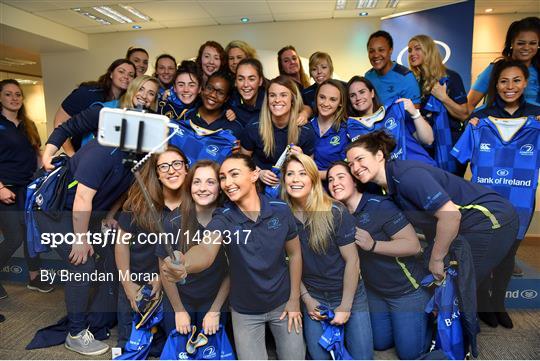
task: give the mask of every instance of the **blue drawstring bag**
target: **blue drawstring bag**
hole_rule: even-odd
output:
[[[276,175],[279,180],[281,176],[281,168],[286,160],[291,148],[295,144],[288,144],[276,162],[274,166],[272,166],[271,171]],[[280,199],[281,186],[279,182],[276,186],[271,186],[267,185],[265,188],[265,194],[272,199]]]
[[[278,184],[274,186],[266,185],[265,189],[265,193],[269,198],[274,199],[279,199],[280,197],[281,187],[279,182]],[[278,178],[278,180],[281,176],[281,172],[279,168],[274,167],[273,166],[271,170]]]
[[[68,203],[68,198],[75,194],[69,189],[73,187],[68,184],[70,171],[69,168],[69,157],[65,155],[61,155],[53,158],[52,163],[55,167],[54,171],[48,172],[40,170],[40,175],[31,183],[27,186],[25,206],[25,215],[27,239],[27,247],[30,257],[35,258],[39,253],[48,252],[50,249],[50,245],[41,243],[41,234],[39,222],[55,222],[59,220],[66,203]]]
[[[163,349],[160,360],[236,360],[230,341],[223,326],[220,326],[219,331],[214,335],[207,336],[202,333],[195,335],[197,327],[193,326],[193,332],[189,335],[183,335],[174,330],[170,334]],[[202,346],[196,348],[194,353],[194,346],[188,347],[189,340],[197,340],[202,337],[206,340]]]
[[[323,333],[318,341],[319,345],[329,352],[334,360],[352,360],[353,358],[346,349],[344,343],[344,325],[333,325],[329,322],[335,317],[334,311],[323,305],[318,305],[317,310],[322,317],[326,317],[325,319],[320,321],[323,329]]]
[[[236,360],[236,358],[232,348],[232,346],[228,338],[224,327],[220,325],[219,329],[217,333],[213,335],[207,336],[208,342],[207,344],[197,349],[196,359],[201,360]]]
[[[195,355],[190,355],[186,350],[186,345],[189,339],[189,335],[183,335],[177,332],[174,328],[169,335],[165,344],[162,352],[160,358],[162,360],[195,360]]]
[[[459,301],[455,283],[457,276],[457,271],[451,267],[446,270],[446,277],[436,288],[433,296],[426,306],[425,313],[437,312],[437,331],[435,343],[435,349],[439,349],[443,350],[447,357],[452,360],[463,360],[465,357],[464,337],[461,322],[461,316],[459,308]],[[435,277],[431,274],[422,279],[422,285],[427,287],[435,283]]]
[[[135,314],[132,324],[132,328],[130,337],[124,348],[122,355],[115,358],[115,360],[146,360],[151,349],[151,345],[159,323],[163,318],[162,293],[153,297],[151,296],[152,288],[149,284],[143,286],[139,292],[138,297],[137,306],[140,313]]]

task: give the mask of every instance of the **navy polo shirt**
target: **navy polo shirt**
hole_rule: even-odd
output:
[[[82,85],[72,91],[63,101],[61,105],[64,110],[68,115],[73,116],[79,113],[83,110],[87,108],[92,104],[96,102],[105,102],[107,94],[105,92],[101,87]]]
[[[355,228],[354,219],[342,204],[335,202],[332,206],[332,210],[334,230],[328,241],[328,247],[324,254],[320,254],[313,250],[309,245],[310,231],[302,222],[296,219],[302,251],[302,280],[308,289],[314,289],[319,291],[342,292],[345,267],[345,262],[341,254],[339,247],[354,243],[355,239]]]
[[[253,158],[257,166],[262,169],[271,169],[272,167],[277,161],[287,146],[288,144],[287,137],[288,139],[288,126],[283,128],[279,128],[272,124],[274,136],[274,152],[268,158],[264,152],[264,145],[261,137],[259,133],[259,122],[256,122],[249,125],[245,128],[241,138],[241,144],[244,149],[253,152]],[[309,123],[299,128],[300,132],[297,146],[301,148],[304,154],[311,156],[314,152],[315,140],[315,133],[311,125]]]
[[[420,88],[414,74],[407,68],[395,62],[389,72],[384,75],[381,75],[371,68],[364,76],[372,83],[376,90],[378,97],[382,104],[386,104],[390,101],[400,98],[408,98],[415,104],[420,104],[421,100]]]
[[[302,90],[302,98],[304,105],[310,106],[312,110],[315,111],[316,107],[316,100],[315,98],[316,92],[318,88],[318,84],[315,83]]]
[[[92,211],[102,211],[109,210],[112,205],[122,194],[128,190],[133,180],[133,176],[129,168],[123,164],[123,159],[127,158],[127,153],[122,151],[117,148],[102,146],[94,139],[82,147],[70,160],[70,170],[73,180],[88,187],[97,191],[93,199],[92,206]],[[72,204],[67,204],[67,209],[72,209]]]
[[[471,116],[471,119],[475,117],[480,119],[485,117],[492,116],[498,118],[516,118],[530,116],[535,116],[535,117],[540,115],[540,106],[536,105],[526,102],[523,96],[520,99],[520,104],[518,109],[512,114],[509,113],[504,109],[505,105],[504,101],[497,94],[496,96],[495,102],[491,106],[487,107],[483,107],[476,110]]]
[[[229,101],[229,105],[236,115],[237,121],[244,127],[250,124],[258,121],[262,107],[265,97],[265,87],[259,87],[256,100],[254,105],[249,105],[243,101],[238,91],[235,88]]]
[[[222,236],[229,260],[231,284],[230,293],[230,302],[233,309],[239,313],[248,314],[259,314],[268,312],[287,302],[290,296],[290,283],[289,270],[286,260],[285,243],[297,237],[297,228],[295,219],[288,205],[284,202],[271,200],[264,195],[260,195],[261,209],[258,219],[254,222],[245,215],[234,203],[228,202],[225,207],[215,211],[212,221],[207,226],[207,230],[219,232]],[[230,233],[230,240],[225,236]]]
[[[64,111],[71,117],[86,109],[95,102],[105,102],[107,95],[103,88],[94,86],[81,85],[70,93],[64,100],[61,105]],[[77,150],[81,147],[82,136],[75,136],[70,139],[75,150]]]
[[[22,121],[17,126],[0,113],[0,180],[4,185],[23,186],[27,185],[32,181],[33,175],[37,168],[37,154],[35,149],[27,138]]]
[[[482,186],[471,182],[440,169],[420,162],[409,160],[394,160],[386,163],[386,176],[389,194],[400,208],[404,210],[407,217],[414,226],[423,230],[428,239],[434,238],[437,220],[434,215],[446,202],[451,201],[460,207],[461,215],[460,233],[468,232],[492,230],[504,225],[514,219],[515,211],[512,205],[497,193]]]
[[[421,262],[414,257],[392,257],[365,251],[359,248],[361,272],[366,286],[385,296],[392,297],[404,295],[414,291],[420,287],[420,282],[426,273]],[[356,210],[353,214],[357,227],[367,231],[373,239],[379,242],[391,241],[391,237],[404,228],[409,222],[403,213],[389,198],[364,192]]]
[[[314,130],[315,136],[314,160],[319,170],[327,170],[333,162],[340,160],[345,160],[346,156],[346,148],[350,141],[347,133],[346,122],[343,122],[338,131],[332,125],[321,137],[317,117],[315,117],[311,120],[311,124]]]
[[[461,76],[453,70],[448,69],[446,70],[447,84],[447,94],[454,102],[461,105],[467,103],[467,94],[465,90]],[[458,119],[454,117],[449,113],[447,113],[453,141],[456,142],[459,138],[459,136],[464,128],[462,122]],[[431,124],[433,124],[431,113],[423,112],[422,113],[427,121]],[[423,98],[421,107],[423,109],[429,97],[428,95],[427,97]]]
[[[221,129],[228,130],[238,139],[240,139],[243,129],[242,125],[237,121],[229,121],[225,115],[225,110],[220,117],[211,123],[207,123],[207,121],[201,117],[200,113],[198,112],[198,108],[194,108],[185,113],[184,120],[191,120],[195,124],[205,129],[212,130],[217,130]]]
[[[142,281],[140,282],[135,282],[141,285],[145,283],[144,280],[156,274],[159,274],[159,266],[158,259],[155,254],[156,243],[150,242],[147,241],[152,240],[146,237],[149,232],[143,229],[134,222],[133,213],[128,211],[125,211],[120,213],[118,220],[120,228],[124,231],[132,234],[129,246],[129,261],[130,259],[129,268],[130,273],[139,275],[135,278]],[[166,206],[163,211],[163,217],[166,218],[171,212]]]
[[[99,114],[102,108],[104,107],[102,103],[96,103],[86,109],[75,115],[59,126],[55,128],[47,140],[47,144],[53,144],[59,149],[68,138],[76,136],[82,136],[89,133],[96,133],[99,125]]]
[[[228,265],[223,246],[221,248],[212,265],[204,271],[187,275],[185,284],[176,283],[183,305],[196,306],[213,302],[218,293],[222,283],[228,272]],[[183,233],[181,229],[181,214],[176,210],[164,216],[164,229],[166,233],[172,234],[174,238],[173,245],[173,249],[180,250],[180,244],[177,242],[182,242]],[[165,249],[164,244],[160,242],[155,246],[155,255],[161,258],[166,258],[168,255]],[[192,237],[194,240],[203,238],[204,227],[200,223],[197,231],[200,233],[195,233]]]

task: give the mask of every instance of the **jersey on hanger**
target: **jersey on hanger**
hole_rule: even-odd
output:
[[[171,121],[180,127],[177,134],[170,139],[169,144],[177,147],[183,151],[188,159],[189,166],[200,160],[206,159],[215,161],[219,163],[223,162],[226,157],[232,153],[232,149],[236,144],[236,138],[231,131],[222,129],[214,130],[209,130],[196,125],[190,121]]]
[[[518,212],[520,224],[518,239],[523,239],[532,218],[535,206],[535,195],[538,184],[540,161],[540,122],[533,117],[514,118],[505,119],[490,117],[480,119],[477,126],[468,125],[463,134],[454,147],[452,153],[462,164],[470,160],[472,173],[472,182],[485,186],[496,191],[511,202]]]

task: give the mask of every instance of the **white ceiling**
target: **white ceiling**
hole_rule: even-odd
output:
[[[35,15],[88,34],[95,33],[126,31],[134,31],[131,24],[119,24],[109,18],[113,25],[100,25],[94,21],[71,10],[73,8],[85,8],[94,6],[107,5],[119,10],[118,4],[130,5],[153,19],[149,22],[137,22],[145,30],[166,28],[230,24],[240,24],[241,17],[248,17],[251,23],[335,18],[356,18],[361,11],[367,11],[369,16],[380,17],[408,11],[415,11],[458,2],[460,1],[438,0],[419,1],[415,0],[401,0],[396,8],[386,9],[387,0],[379,0],[376,9],[355,9],[357,0],[348,0],[344,10],[335,10],[336,0],[238,0],[234,1],[216,0],[127,0],[123,2],[102,0],[0,0],[4,3]],[[518,0],[504,1],[492,0],[476,0],[476,14],[482,14],[486,8],[494,8],[493,13],[540,13],[540,0]]]

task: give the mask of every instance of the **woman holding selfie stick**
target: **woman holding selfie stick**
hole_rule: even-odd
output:
[[[65,347],[80,354],[94,356],[107,352],[108,345],[95,339],[90,331],[86,315],[91,286],[91,278],[93,274],[101,278],[114,270],[107,269],[102,273],[97,273],[94,253],[99,254],[106,264],[111,264],[107,260],[113,258],[112,247],[96,236],[101,234],[102,219],[111,226],[116,226],[113,216],[122,203],[122,197],[131,185],[133,177],[130,168],[125,166],[124,160],[128,157],[128,153],[117,148],[101,146],[94,138],[84,146],[69,161],[68,188],[64,210],[59,221],[46,220],[39,222],[41,233],[60,233],[64,235],[63,241],[54,249],[64,262],[65,269],[72,275],[79,275],[69,279],[65,285],[65,302],[68,313],[68,334],[65,341]],[[155,105],[155,99],[159,85],[156,79],[144,76],[137,79],[132,83],[125,96],[131,97],[131,104]],[[54,155],[55,146],[48,144],[50,150]],[[67,242],[71,238],[77,238],[77,242]],[[73,119],[63,125],[69,126]]]
[[[99,120],[99,114],[104,105],[101,103],[97,103],[73,117],[53,130],[47,141],[42,158],[43,165],[46,170],[51,170],[55,167],[50,163],[55,154],[60,148],[65,141],[71,137],[96,132],[98,128]],[[156,84],[159,88],[159,83],[157,79],[150,76],[144,75],[131,82],[125,94],[119,100],[116,104],[111,104],[118,108],[136,108],[141,107],[152,112],[156,112],[157,102],[157,95]]]
[[[209,268],[201,272],[187,276],[185,285],[176,284],[166,279],[162,279],[163,288],[166,292],[167,298],[164,303],[164,318],[163,323],[166,334],[175,329],[182,334],[190,334],[193,324],[207,336],[217,333],[220,327],[224,327],[228,317],[228,312],[224,312],[230,284],[228,274],[228,267],[224,249],[221,248],[215,260]],[[211,221],[213,212],[221,205],[223,196],[219,186],[219,165],[213,161],[201,160],[193,165],[187,175],[181,194],[180,213],[167,225],[173,235],[180,234],[180,243],[175,245],[177,250],[184,252],[202,241],[204,234],[204,228]],[[163,246],[159,244],[156,248],[156,252],[161,264],[168,255]]]
[[[138,311],[136,298],[139,290],[142,286],[148,283],[152,285],[152,296],[161,290],[161,285],[159,277],[158,259],[155,255],[156,248],[160,246],[150,242],[147,235],[159,233],[158,227],[154,224],[152,215],[139,184],[135,183],[130,188],[118,221],[119,225],[119,231],[118,240],[124,240],[129,235],[128,242],[116,242],[115,247],[115,259],[119,273],[127,275],[120,280],[122,285],[119,289],[117,314],[118,318],[118,346],[123,348],[130,337],[134,312]],[[165,152],[152,155],[141,169],[141,177],[148,191],[166,231],[168,225],[174,218],[178,217],[181,200],[181,192],[187,172],[187,159],[183,152],[175,147],[169,146]],[[161,234],[158,239],[162,239]]]
[[[295,219],[286,203],[272,200],[257,191],[257,182],[259,173],[251,157],[241,154],[233,154],[222,163],[219,174],[221,188],[230,200],[216,213],[206,228],[212,234],[202,244],[192,247],[181,259],[181,265],[173,265],[169,257],[165,258],[161,268],[162,274],[166,279],[175,282],[189,274],[201,272],[211,266],[219,252],[221,245],[225,245],[230,265],[230,306],[237,354],[240,359],[267,359],[265,340],[265,326],[268,322],[276,343],[278,359],[304,359],[305,349],[302,333],[302,319],[300,309],[300,286],[302,267],[302,257]]]

